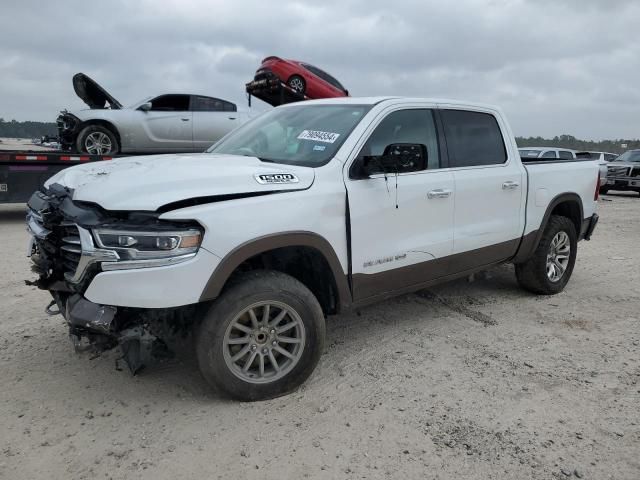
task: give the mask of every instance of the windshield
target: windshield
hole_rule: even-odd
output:
[[[297,105],[273,109],[239,128],[207,150],[207,152],[237,155],[254,156],[265,162],[270,162],[304,166],[317,167],[324,165],[331,159],[351,132],[372,106],[366,105]]]
[[[615,161],[637,162],[640,162],[640,150],[631,150],[624,153],[615,159]]]
[[[520,155],[523,158],[536,158],[540,155],[541,151],[539,150],[523,149],[519,149]]]

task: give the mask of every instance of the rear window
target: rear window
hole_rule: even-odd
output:
[[[192,111],[214,111],[218,112],[229,111],[237,111],[237,108],[235,104],[219,99],[210,97],[200,96],[192,96]]]
[[[498,123],[493,115],[485,113],[461,110],[442,110],[441,114],[444,126],[445,135],[449,152],[450,167],[486,166],[506,163],[507,158],[506,149]]]

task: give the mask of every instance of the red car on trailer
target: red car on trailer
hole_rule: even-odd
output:
[[[265,58],[256,73],[253,81],[246,84],[247,92],[275,106],[284,103],[302,100],[341,97],[349,96],[349,92],[337,79],[321,69],[307,63],[295,60],[285,60],[273,55]]]

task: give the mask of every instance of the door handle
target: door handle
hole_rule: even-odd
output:
[[[228,117],[229,120],[234,120],[237,118],[235,117]]]
[[[437,189],[428,192],[427,196],[429,199],[440,198],[445,198],[449,197],[452,193],[452,190]]]
[[[519,183],[517,182],[511,181],[507,181],[502,184],[502,189],[505,190],[510,190],[515,189],[519,187]]]
[[[181,118],[182,121],[189,121],[189,118]]]

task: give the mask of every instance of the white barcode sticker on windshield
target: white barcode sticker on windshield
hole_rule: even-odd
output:
[[[337,133],[319,131],[313,130],[303,130],[297,138],[299,139],[306,140],[317,141],[327,143],[334,143],[338,138],[341,135]]]

